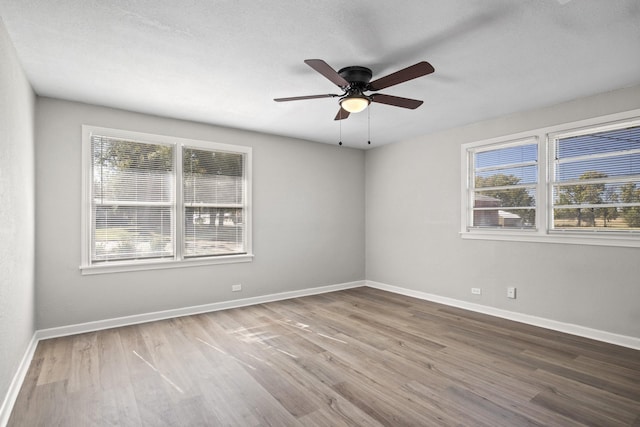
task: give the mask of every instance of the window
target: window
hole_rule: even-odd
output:
[[[250,261],[251,257],[250,234],[250,186],[251,148],[92,127],[83,126],[84,197],[83,226],[83,272],[88,273],[158,268],[226,262]]]
[[[640,232],[640,123],[636,121],[558,133],[550,135],[550,143],[553,155],[551,167],[552,175],[552,196],[551,229],[563,231],[602,232]]]
[[[469,182],[472,213],[469,217],[469,227],[475,227],[525,229],[536,228],[536,188],[538,180],[537,160],[538,156],[538,145],[536,140],[532,138],[498,145],[469,150],[470,162],[472,169]]]
[[[123,140],[94,134],[91,139],[92,196],[91,201],[91,264],[96,263],[123,260],[174,257],[173,232],[175,197],[174,184],[174,147],[162,144],[153,144]]]
[[[462,202],[461,237],[471,239],[534,241],[640,247],[640,117],[640,110],[540,129],[524,133],[462,145]]]
[[[245,215],[244,200],[244,153],[213,151],[191,147],[184,147],[182,152],[183,164],[183,208],[185,221],[184,236],[184,257],[210,256],[245,253],[244,234]]]

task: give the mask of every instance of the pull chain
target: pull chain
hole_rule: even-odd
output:
[[[371,133],[370,118],[370,114],[371,106],[370,106],[367,108],[368,112],[368,145],[372,144],[371,143],[370,138]]]
[[[339,126],[339,146],[342,146],[342,118],[340,115]]]

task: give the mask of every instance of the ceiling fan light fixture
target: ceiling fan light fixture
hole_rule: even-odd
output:
[[[340,102],[342,108],[350,113],[357,113],[363,111],[370,104],[370,100],[366,97],[362,96],[351,96],[343,98]]]

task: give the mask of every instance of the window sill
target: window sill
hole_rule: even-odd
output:
[[[501,230],[474,230],[460,232],[461,239],[525,242],[565,244],[593,245],[598,246],[631,247],[636,248],[640,247],[640,236],[636,235],[623,235],[606,232],[581,233],[571,232],[556,231],[545,234],[535,231],[523,231],[515,230],[511,231]]]
[[[94,265],[84,265],[80,267],[81,275],[91,275],[123,272],[166,269],[192,267],[209,265],[239,263],[252,262],[254,254],[243,254],[241,255],[234,255],[204,258],[196,258],[177,261],[178,260],[131,261],[127,262],[105,263]]]

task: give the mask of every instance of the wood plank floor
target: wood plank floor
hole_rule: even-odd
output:
[[[640,426],[640,351],[637,351],[373,289],[355,289],[47,340],[40,342],[9,421],[9,426],[347,426],[462,425],[471,426]]]

